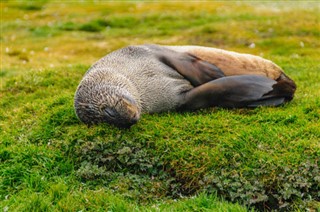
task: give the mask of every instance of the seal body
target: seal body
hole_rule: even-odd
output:
[[[295,88],[294,82],[284,74],[280,68],[270,61],[255,56],[230,52],[213,48],[194,46],[175,46],[141,45],[139,46],[129,46],[115,51],[107,55],[94,64],[87,72],[78,87],[75,96],[75,108],[77,116],[84,122],[88,124],[106,122],[122,127],[130,126],[139,120],[141,113],[154,113],[179,109],[184,110],[193,110],[212,106],[231,107],[252,107],[268,105],[278,105],[292,99]]]

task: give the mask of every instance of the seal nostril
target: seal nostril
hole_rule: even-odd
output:
[[[128,123],[131,125],[136,124],[138,122],[139,118],[140,117],[134,116],[129,120],[128,119]]]

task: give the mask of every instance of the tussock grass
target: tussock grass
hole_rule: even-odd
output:
[[[1,9],[0,136],[0,207],[7,211],[78,211],[82,210],[97,211],[219,211],[276,210],[320,210],[320,173],[319,169],[320,147],[320,113],[319,19],[319,5],[314,2],[246,2],[216,2],[196,3],[144,2],[98,3],[91,1],[63,3],[55,1],[2,1]],[[92,63],[113,50],[128,45],[143,43],[204,45],[260,55],[279,64],[299,86],[294,101],[281,107],[231,110],[215,108],[185,113],[174,112],[150,115],[144,115],[139,123],[128,130],[122,130],[103,124],[89,128],[78,121],[73,109],[73,95],[83,75]]]

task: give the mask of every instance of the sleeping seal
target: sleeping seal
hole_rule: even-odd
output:
[[[270,61],[257,56],[232,52],[214,48],[195,46],[171,46],[149,45],[140,45],[138,46],[129,46],[115,51],[107,55],[98,61],[87,71],[79,85],[75,94],[74,104],[76,113],[80,120],[87,124],[106,122],[121,127],[128,127],[134,124],[139,120],[142,113],[154,113],[173,110],[193,110],[216,106],[230,108],[268,106],[278,106],[292,99],[296,88],[295,83],[283,73],[280,67]]]

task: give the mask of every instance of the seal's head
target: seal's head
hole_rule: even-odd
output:
[[[119,127],[127,128],[134,124],[139,120],[140,116],[140,110],[136,102],[130,93],[126,89],[116,86],[93,84],[83,82],[79,86],[76,92],[74,104],[76,113],[80,120],[85,123],[89,125],[104,122],[115,125]]]

